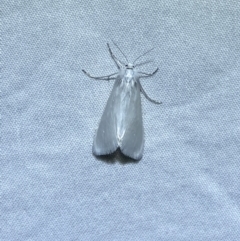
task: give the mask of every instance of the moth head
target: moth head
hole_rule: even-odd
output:
[[[130,63],[129,63],[125,65],[126,69],[133,69],[134,67],[134,65]]]

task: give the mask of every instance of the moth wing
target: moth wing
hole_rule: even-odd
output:
[[[144,142],[144,134],[142,116],[141,100],[140,91],[140,86],[137,80],[136,85],[136,87],[135,85],[133,89],[132,87],[130,98],[126,112],[125,121],[125,132],[123,136],[122,140],[120,144],[120,148],[123,154],[132,158],[136,160],[140,160],[143,154]]]
[[[115,83],[104,110],[103,114],[102,115],[98,129],[94,138],[93,146],[92,150],[94,155],[105,155],[113,153],[118,147],[118,143],[116,131],[116,119],[115,114],[116,98],[116,80]]]

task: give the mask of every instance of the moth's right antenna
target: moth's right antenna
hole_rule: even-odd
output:
[[[135,66],[140,66],[153,62],[153,60],[146,60],[148,61],[141,62],[133,66],[137,67]]]
[[[153,50],[155,48],[152,48],[150,49],[138,57],[134,60],[133,64],[139,59]]]

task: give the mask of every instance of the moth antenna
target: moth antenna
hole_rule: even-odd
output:
[[[133,64],[139,59],[147,54],[153,50],[155,48],[152,48],[150,49],[138,57],[134,60]]]
[[[113,43],[121,53],[124,57],[126,60],[128,64],[129,62],[126,56],[117,44],[112,40]]]
[[[134,65],[135,67],[140,66],[153,62],[153,60],[149,60],[147,61],[141,62],[138,64]]]

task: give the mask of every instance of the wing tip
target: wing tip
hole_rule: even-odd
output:
[[[131,153],[126,151],[126,150],[121,149],[121,147],[115,147],[117,148],[107,150],[102,148],[98,148],[94,145],[93,144],[92,151],[93,155],[98,156],[105,156],[113,154],[119,150],[125,157],[130,158],[136,161],[140,161],[141,160],[143,155],[143,151],[131,152]]]
[[[127,150],[123,149],[120,147],[121,152],[126,156],[137,161],[141,160],[143,155],[143,149],[142,149],[138,151],[130,152]]]
[[[108,148],[107,150],[107,148],[99,147],[94,144],[93,143],[92,149],[92,153],[96,156],[108,155],[114,153],[116,151],[117,147],[112,148]]]
[[[129,155],[122,153],[125,155],[131,158],[132,159],[137,160],[135,161],[140,161],[141,160],[143,155],[141,154],[137,154]]]

